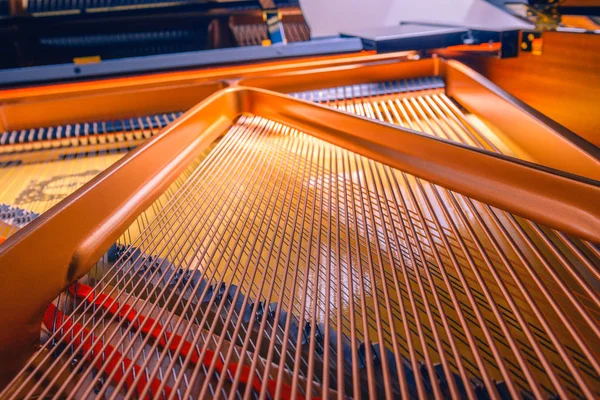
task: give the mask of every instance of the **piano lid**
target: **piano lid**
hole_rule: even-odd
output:
[[[320,0],[299,0],[305,18],[311,29],[312,38],[334,35],[340,32],[352,32],[358,30],[397,26],[402,23],[426,22],[430,24],[505,31],[513,29],[529,29],[532,25],[483,0],[381,0],[374,1],[352,0],[327,0],[328,7],[323,7]]]

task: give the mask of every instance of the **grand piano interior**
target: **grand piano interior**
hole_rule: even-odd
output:
[[[594,0],[465,0],[455,1],[275,0],[0,0],[0,399],[47,398],[342,398],[591,399],[600,397],[600,4]]]

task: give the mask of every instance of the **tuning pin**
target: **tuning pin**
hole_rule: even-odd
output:
[[[226,284],[223,282],[222,282],[216,295],[215,300],[215,305],[218,305],[226,292]]]
[[[94,393],[97,394],[98,394],[104,385],[104,381],[102,378],[98,378],[98,379],[94,386]]]
[[[83,364],[78,366],[80,360],[76,358],[75,358],[71,361],[70,365],[71,371],[75,373],[79,374],[83,373],[84,368]]]
[[[259,301],[257,308],[256,314],[256,318],[257,322],[261,322],[262,319],[264,314],[265,309],[264,307],[264,303],[263,301]]]
[[[272,321],[274,320],[278,304],[278,303],[275,302],[270,304],[269,303],[267,315],[268,320]]]
[[[365,342],[361,342],[359,345],[358,352],[359,356],[364,360],[365,360],[365,366],[366,364],[367,356],[366,352],[366,348],[367,344]],[[371,350],[372,358],[373,363],[375,364],[378,362],[378,358],[376,353],[373,348],[372,344],[369,343],[368,346],[370,346]]]

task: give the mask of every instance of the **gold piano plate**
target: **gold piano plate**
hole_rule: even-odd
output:
[[[162,397],[256,394],[272,397],[426,397],[474,397],[483,390],[492,398],[525,394],[594,397],[598,389],[599,365],[598,288],[600,253],[600,182],[401,127],[360,108],[348,109],[362,116],[261,89],[237,87],[218,91],[8,239],[0,248],[0,343],[3,379],[18,375],[1,393],[8,398],[35,396],[87,396]],[[210,146],[212,150],[136,238],[122,239],[121,235]],[[115,243],[121,243],[118,258],[103,269],[93,269]],[[568,149],[590,163],[581,170],[593,171],[593,161],[575,146]],[[36,350],[43,320],[47,337],[40,350]]]

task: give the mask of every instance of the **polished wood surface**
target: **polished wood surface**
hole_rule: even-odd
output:
[[[600,35],[556,32],[544,32],[543,37],[543,51],[541,55],[535,55],[531,53],[521,52],[517,58],[503,59],[476,57],[468,57],[463,60],[505,90],[552,119],[568,128],[600,148]]]
[[[600,181],[600,149],[508,93],[470,68],[454,59],[441,64],[441,72],[445,79],[447,94],[472,113],[481,117],[504,143],[508,143],[514,155],[518,158]]]
[[[293,60],[276,61],[171,72],[77,82],[62,83],[0,90],[0,131],[21,129],[106,119],[115,119],[161,112],[186,110],[199,102],[215,91],[223,87],[223,82],[231,82],[239,79],[270,74],[297,71],[304,71],[326,67],[350,65],[355,65],[375,61],[403,60],[410,52],[391,53],[382,55],[364,52],[329,56],[310,57]]]

